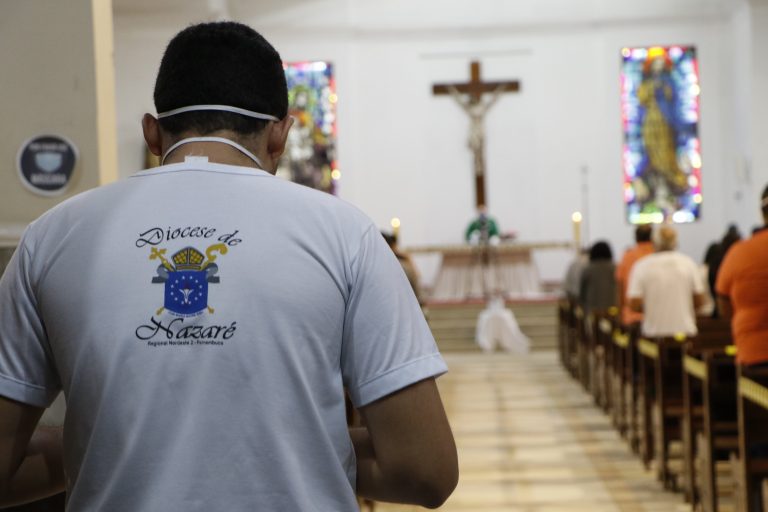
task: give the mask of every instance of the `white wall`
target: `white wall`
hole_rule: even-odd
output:
[[[520,79],[522,91],[502,98],[486,119],[489,206],[504,230],[516,230],[523,241],[570,240],[570,213],[583,207],[581,168],[588,168],[588,233],[591,239],[608,238],[617,253],[631,242],[631,228],[623,218],[619,84],[620,49],[624,46],[660,44],[695,44],[699,51],[702,88],[702,118],[700,126],[704,161],[704,204],[701,222],[680,227],[682,249],[699,260],[710,240],[720,237],[730,219],[749,225],[746,212],[736,207],[735,186],[729,185],[738,151],[733,149],[738,75],[746,71],[737,66],[729,50],[737,46],[735,22],[710,1],[711,13],[692,19],[651,17],[629,22],[616,12],[602,12],[600,20],[571,22],[561,16],[553,23],[522,25],[508,14],[497,17],[466,10],[467,24],[454,30],[457,15],[444,15],[429,29],[428,11],[397,17],[397,4],[382,12],[380,2],[346,2],[334,13],[332,1],[298,2],[259,17],[243,17],[272,41],[285,60],[326,59],[336,64],[339,98],[339,156],[342,173],[339,196],[361,207],[383,228],[394,215],[403,219],[402,238],[405,245],[457,243],[473,211],[471,161],[466,142],[468,124],[465,114],[448,98],[431,96],[432,83],[468,80],[470,59],[481,59],[483,79]],[[122,16],[117,11],[115,32],[118,92],[118,126],[122,175],[138,170],[143,158],[138,120],[144,111],[151,111],[151,88],[163,46],[183,22]],[[543,255],[540,260],[544,279],[561,277],[568,254]],[[445,4],[435,1],[418,4],[436,6]]]
[[[753,0],[751,8],[751,62],[752,75],[751,86],[750,131],[752,147],[753,193],[747,200],[753,202],[759,198],[768,180],[768,100],[765,95],[768,90],[768,37],[768,3],[764,0]],[[755,209],[755,221],[759,217]]]
[[[116,174],[114,154],[111,160],[104,150],[114,136],[109,130],[109,96],[109,76],[112,70],[110,58],[112,40],[94,28],[95,19],[111,28],[109,5],[97,5],[91,0],[81,0],[64,3],[53,3],[43,0],[0,3],[0,92],[0,163],[0,244],[15,244],[23,227],[43,213],[65,199],[103,183]],[[24,187],[17,172],[17,153],[26,140],[46,133],[67,137],[78,149],[79,157],[69,185],[61,195],[53,197],[35,194]]]
[[[724,170],[724,200],[728,217],[736,220],[744,232],[748,232],[754,227],[762,223],[758,201],[768,180],[768,146],[764,143],[768,138],[768,127],[766,120],[768,113],[768,102],[764,92],[768,86],[768,62],[765,58],[768,47],[768,35],[764,29],[768,24],[768,4],[763,0],[741,1],[730,22],[731,44],[728,52],[732,57],[731,66],[723,81],[729,91],[727,95],[732,107],[728,109],[730,128],[726,134],[728,158]]]

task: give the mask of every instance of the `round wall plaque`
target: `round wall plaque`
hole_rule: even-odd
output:
[[[53,196],[63,193],[69,184],[78,159],[77,149],[73,143],[64,137],[56,135],[39,135],[28,140],[20,147],[17,159],[17,165],[20,178],[25,187],[38,195]]]

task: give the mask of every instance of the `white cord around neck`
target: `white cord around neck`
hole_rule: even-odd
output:
[[[183,145],[195,142],[209,142],[222,143],[231,146],[255,162],[259,169],[265,169],[257,156],[241,145],[229,139],[218,137],[207,136],[205,137],[192,137],[183,139],[178,141],[170,147],[168,149],[163,155],[159,164],[164,165],[166,159],[170,153],[171,153],[179,147]]]

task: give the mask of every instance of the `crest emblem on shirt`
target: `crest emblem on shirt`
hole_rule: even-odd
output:
[[[151,248],[150,260],[159,260],[160,263],[156,270],[157,275],[152,278],[152,284],[164,284],[164,305],[157,310],[156,314],[160,314],[166,310],[175,315],[185,317],[198,315],[206,310],[210,313],[214,313],[214,309],[208,305],[208,285],[220,283],[220,279],[217,275],[219,268],[214,262],[217,258],[216,252],[223,255],[229,250],[225,244],[214,244],[206,249],[205,254],[193,247],[186,247],[173,254],[169,259],[165,257],[167,250],[155,247]]]

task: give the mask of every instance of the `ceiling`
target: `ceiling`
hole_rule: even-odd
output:
[[[425,27],[445,28],[493,25],[515,27],[552,24],[616,22],[627,22],[645,20],[659,21],[686,18],[717,17],[725,14],[747,1],[757,4],[766,4],[768,0],[388,0],[384,1],[376,0],[113,0],[115,17],[141,17],[149,20],[173,17],[184,19],[235,19],[267,25],[292,27],[301,26],[325,26],[332,25],[355,29],[415,29]]]
[[[262,13],[266,14],[288,8],[316,3],[319,0],[112,0],[115,15],[128,14],[143,14],[150,15],[154,13],[185,12],[194,12],[201,16],[205,13],[214,14],[223,11],[228,11],[232,17],[254,15]]]

